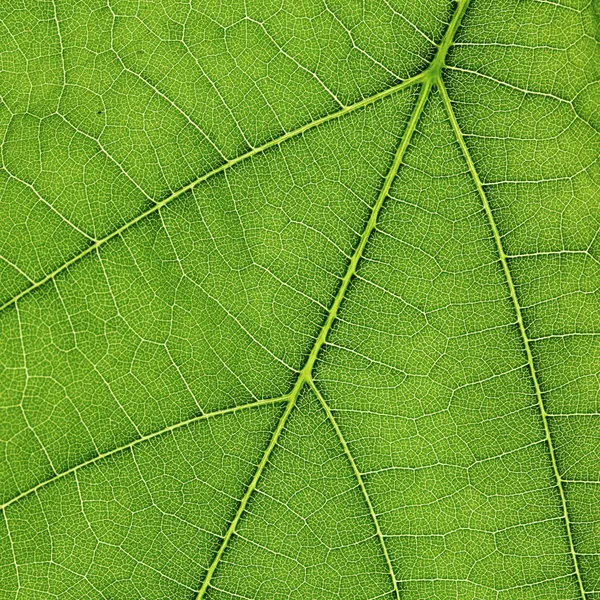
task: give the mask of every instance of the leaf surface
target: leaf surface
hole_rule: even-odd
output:
[[[596,2],[533,0],[314,2],[80,2],[23,0],[0,6],[0,211],[0,594],[2,598],[199,599],[600,599],[600,427],[600,254],[600,12]]]

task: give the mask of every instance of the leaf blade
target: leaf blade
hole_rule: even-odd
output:
[[[4,197],[18,196],[0,233],[2,288],[9,299],[2,313],[0,421],[2,508],[0,587],[10,597],[193,597],[221,597],[437,597],[592,599],[598,590],[596,519],[590,506],[597,495],[597,365],[594,339],[598,330],[597,183],[597,17],[591,4],[504,0],[493,12],[481,0],[459,2],[452,17],[446,4],[434,0],[416,8],[385,0],[355,10],[345,4],[277,8],[269,2],[193,7],[118,3],[92,10],[93,0],[84,4],[35,4],[27,21],[17,7],[3,8],[4,48],[17,65],[0,86]],[[222,458],[203,465],[216,435]],[[40,46],[27,45],[33,31]]]

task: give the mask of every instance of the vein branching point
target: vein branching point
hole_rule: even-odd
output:
[[[25,2],[23,12],[9,3],[0,8],[0,132],[0,203],[0,289],[0,596],[15,600],[41,595],[89,597],[349,598],[564,598],[592,600],[599,575],[595,540],[598,469],[597,407],[600,264],[597,256],[600,140],[597,103],[600,57],[594,3],[536,0],[403,3],[373,2],[319,6],[292,2],[147,4]]]

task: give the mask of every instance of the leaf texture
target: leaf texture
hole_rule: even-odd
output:
[[[0,596],[4,599],[347,599],[600,600],[600,235],[600,7],[585,0],[329,1],[262,0],[190,2],[15,0],[0,6],[0,513]]]

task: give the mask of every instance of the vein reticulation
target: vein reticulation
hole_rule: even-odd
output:
[[[600,160],[598,13],[594,3],[536,0],[400,2],[247,2],[243,3],[25,2],[0,6],[0,130],[2,134],[0,249],[0,597],[10,598],[349,598],[600,599],[598,429],[600,304],[599,239]]]

